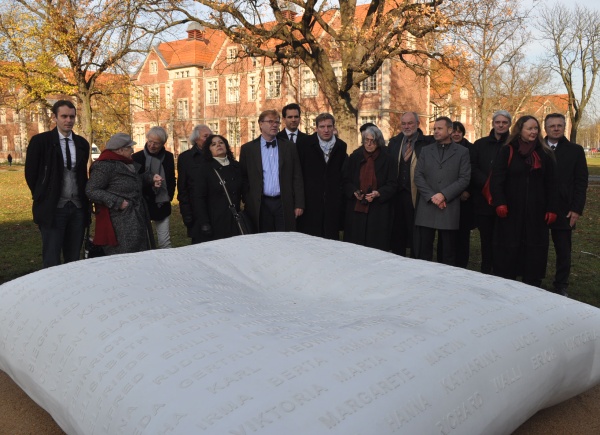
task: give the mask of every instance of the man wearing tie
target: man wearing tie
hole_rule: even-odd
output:
[[[286,127],[277,134],[277,138],[288,140],[300,146],[306,142],[309,136],[299,130],[301,111],[300,106],[294,102],[283,107],[282,111],[283,121]]]
[[[550,226],[552,238],[556,254],[556,271],[553,286],[556,293],[567,296],[571,263],[572,232],[578,219],[582,215],[586,200],[586,193],[588,185],[588,170],[584,151],[582,147],[567,140],[564,135],[566,120],[562,114],[553,113],[546,116],[544,125],[547,136],[546,141],[548,145],[554,152],[557,164],[557,175],[559,199],[559,210],[556,221]]]
[[[259,232],[286,231],[294,231],[296,227],[296,218],[302,215],[304,207],[304,194],[301,170],[296,148],[291,142],[285,139],[277,138],[281,118],[276,110],[265,110],[259,116],[258,122],[261,136],[243,145],[240,152],[240,161],[243,182],[242,197],[246,210]]]
[[[33,198],[33,219],[40,229],[42,241],[43,268],[61,264],[61,251],[64,263],[79,260],[86,226],[90,223],[90,213],[89,202],[85,194],[87,179],[87,165],[89,157],[90,146],[86,139],[72,132],[76,116],[76,109],[72,102],[65,100],[59,100],[52,106],[52,120],[57,124],[53,130],[33,136],[28,146],[25,167],[25,177]]]

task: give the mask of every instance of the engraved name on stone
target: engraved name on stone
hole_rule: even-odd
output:
[[[475,414],[484,404],[483,396],[479,392],[475,392],[465,400],[461,401],[458,405],[449,411],[438,421],[435,424],[441,435],[448,435],[460,427],[461,424],[465,422]],[[456,433],[460,433],[459,429]]]
[[[431,403],[424,395],[420,394],[396,408],[392,413],[388,414],[385,418],[391,431],[401,433],[404,426],[409,423],[415,418],[428,411],[432,407]]]
[[[564,344],[567,351],[571,351],[576,349],[583,345],[590,344],[598,339],[599,334],[598,334],[597,330],[593,329],[592,330],[588,330],[581,333],[565,339]]]
[[[494,350],[492,349],[478,355],[465,363],[448,375],[441,379],[441,383],[446,393],[449,394],[456,390],[456,388],[467,383],[472,377],[478,374],[483,370],[491,366],[495,363],[501,360],[501,356]]]
[[[492,381],[495,388],[495,392],[499,393],[506,389],[507,387],[511,386],[522,378],[522,371],[519,365],[512,367],[504,371],[499,375],[493,378]]]

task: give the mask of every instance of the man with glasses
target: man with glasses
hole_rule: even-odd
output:
[[[243,145],[240,152],[240,163],[242,171],[243,186],[242,195],[246,210],[259,232],[288,231],[296,231],[296,219],[303,214],[304,206],[304,192],[302,175],[296,147],[288,140],[277,138],[280,124],[280,116],[276,110],[265,110],[259,116],[258,122],[261,135],[257,138]]]
[[[414,258],[413,239],[415,205],[417,198],[417,189],[414,182],[414,173],[421,150],[424,146],[433,143],[434,139],[430,136],[425,136],[419,126],[419,115],[415,112],[407,112],[401,118],[401,127],[402,133],[390,139],[388,147],[390,155],[398,162],[398,189],[394,201],[394,219],[392,231],[392,252],[402,256],[407,256],[407,249],[411,251],[410,256]]]

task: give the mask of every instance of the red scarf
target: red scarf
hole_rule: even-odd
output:
[[[378,189],[377,180],[375,173],[375,161],[381,152],[379,147],[371,153],[369,153],[363,148],[363,156],[365,160],[361,164],[359,176],[360,190],[365,194],[370,193]],[[369,203],[365,201],[359,200],[357,198],[354,211],[364,213],[368,213],[369,209]]]
[[[96,219],[95,233],[93,243],[99,246],[118,246],[118,242],[114,230],[110,216],[110,212],[109,208],[101,204],[95,204],[96,212],[95,211]],[[96,161],[108,161],[110,160],[123,162],[127,164],[132,164],[133,160],[116,153],[111,150],[104,150]],[[93,169],[93,164],[90,169]]]
[[[524,141],[520,136],[518,139],[518,153],[523,157],[525,162],[530,168],[530,170],[533,170],[541,168],[541,161],[540,157],[538,153],[535,149],[538,141]]]

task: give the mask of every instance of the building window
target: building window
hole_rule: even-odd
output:
[[[150,75],[151,74],[157,74],[158,70],[158,62],[154,60],[152,61],[150,61],[149,68]]]
[[[266,71],[266,85],[267,93],[266,98],[279,98],[281,95],[281,70],[276,70]]]
[[[376,125],[377,123],[377,116],[375,115],[367,115],[363,116],[360,116],[360,125],[362,125],[368,123],[372,123]]]
[[[149,107],[151,110],[154,109],[159,109],[160,107],[160,88],[159,84],[154,86],[149,87],[149,95],[148,99],[149,103]]]
[[[207,97],[206,95],[207,104],[218,104],[219,100],[218,95],[218,79],[214,78],[216,79],[211,79],[207,80],[207,86],[206,84],[207,92]]]
[[[316,78],[311,70],[307,68],[302,68],[302,90],[303,96],[310,97],[317,96],[319,88],[317,82]]]
[[[315,132],[316,130],[315,122],[316,116],[315,114],[306,114],[305,116],[304,114],[305,123],[304,121],[305,131],[306,133],[311,134]]]
[[[189,117],[188,99],[178,99],[177,102],[177,113],[178,119],[183,120],[188,119]]]
[[[6,111],[6,109],[2,108],[0,110],[0,123],[2,124],[6,124],[7,120]]]
[[[180,154],[185,151],[189,149],[188,142],[187,140],[179,140],[179,152]]]
[[[227,134],[228,140],[231,146],[239,146],[241,142],[240,139],[240,120],[228,120],[228,129]]]
[[[172,101],[171,96],[171,86],[168,84],[166,84],[165,87],[165,107],[167,108],[171,108]]]
[[[405,40],[406,44],[406,48],[410,50],[414,50],[416,47],[416,38],[412,33],[408,32],[406,32],[406,36]]]
[[[227,63],[233,63],[237,60],[238,48],[236,47],[228,47],[227,52]]]
[[[338,85],[339,87],[342,83],[342,68],[341,64],[339,64],[334,66],[333,67],[333,71],[336,78]]]
[[[144,99],[143,90],[140,88],[135,88],[133,92],[134,94],[133,99],[133,103],[134,107],[141,109],[144,109]]]
[[[434,120],[441,116],[441,112],[442,112],[440,107],[436,105],[433,105],[432,112],[433,118]]]
[[[460,98],[463,99],[468,99],[469,97],[469,91],[465,88],[461,88],[460,91]]]
[[[6,152],[8,148],[8,137],[6,136],[2,136],[2,151]]]
[[[226,78],[226,99],[228,103],[235,103],[239,102],[240,89],[239,88],[239,76],[231,76]]]
[[[219,122],[217,121],[210,121],[206,123],[208,124],[207,125],[215,136],[219,134]]]
[[[257,125],[255,120],[249,120],[248,123],[248,132],[249,138],[248,136],[248,141],[250,141],[256,138],[257,134],[257,129],[256,131]]]
[[[136,126],[134,135],[138,144],[144,144],[146,140],[145,135],[145,130],[143,126],[140,127],[137,127]]]
[[[248,101],[254,101],[257,99],[258,95],[258,76],[254,74],[252,75],[248,75],[247,77],[248,91]]]
[[[19,135],[14,135],[15,152],[16,151],[21,151],[21,136]]]
[[[362,92],[373,92],[377,91],[377,76],[376,74],[374,75],[369,77],[364,80],[360,83],[360,88]]]
[[[465,124],[467,123],[467,108],[463,106],[461,106],[461,111],[460,118],[462,123]]]
[[[260,66],[260,61],[259,59],[255,57],[251,57],[251,64],[253,68],[259,68]]]

